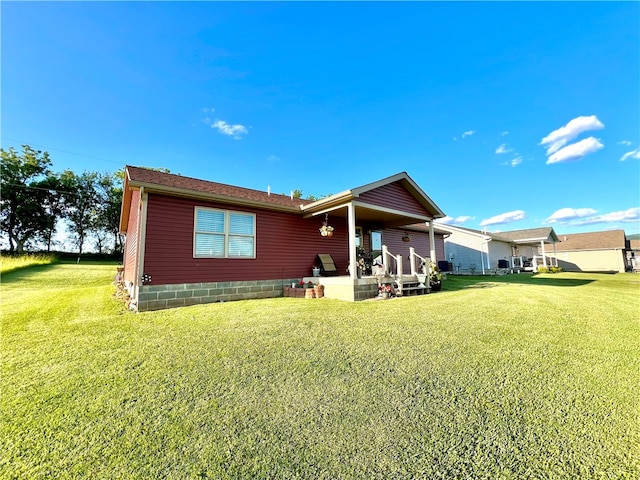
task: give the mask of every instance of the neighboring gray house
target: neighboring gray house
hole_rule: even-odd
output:
[[[437,228],[448,233],[445,239],[445,255],[451,267],[452,273],[469,274],[483,274],[504,273],[526,271],[535,272],[541,266],[557,266],[554,256],[549,255],[558,239],[552,227],[546,227],[495,233],[486,232],[455,226],[439,224]]]

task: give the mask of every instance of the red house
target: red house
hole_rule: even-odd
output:
[[[313,202],[307,200],[207,181],[127,165],[125,175],[120,231],[126,235],[123,278],[132,300],[132,308],[143,311],[219,301],[283,296],[284,288],[302,279],[318,281],[325,286],[325,296],[353,301],[377,296],[381,273],[392,275],[401,293],[406,292],[420,270],[420,263],[444,258],[443,234],[434,228],[433,220],[445,216],[440,209],[405,172]],[[318,254],[330,254],[335,263],[336,271],[323,271],[327,276],[312,278],[312,267],[319,266]],[[370,267],[374,257],[385,266]]]

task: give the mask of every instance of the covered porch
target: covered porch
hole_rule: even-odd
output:
[[[550,268],[558,266],[556,247],[556,243],[559,241],[553,229],[539,229],[542,233],[534,238],[512,239],[513,243],[512,247],[513,253],[510,261],[511,271],[515,273],[526,272],[537,272],[540,267]],[[553,255],[551,256],[547,253],[548,245],[545,244],[551,244]]]
[[[388,178],[322,199],[302,207],[305,218],[318,218],[321,236],[332,236],[336,225],[346,225],[346,235],[348,254],[348,261],[335,276],[307,277],[312,281],[319,281],[325,285],[325,297],[354,301],[375,297],[381,284],[394,284],[399,294],[407,294],[412,291],[428,290],[428,270],[430,262],[437,262],[434,220],[443,217],[444,213],[437,206],[405,172]]]

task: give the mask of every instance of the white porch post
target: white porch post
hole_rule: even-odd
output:
[[[546,267],[547,267],[546,255],[545,250],[544,240],[542,241],[541,242],[542,253],[543,259],[543,266]]]
[[[556,244],[554,241],[553,245],[554,259],[555,263],[555,267],[558,267],[558,261],[556,248]]]
[[[390,268],[388,247],[384,244],[382,246],[382,260],[383,264],[384,272],[385,275],[389,273],[390,273]]]
[[[434,222],[432,218],[428,223],[429,229],[430,254],[430,261],[435,263],[437,265],[436,251],[434,231]]]
[[[415,261],[415,250],[414,246],[409,248],[410,254],[409,253],[410,265],[410,274],[413,276],[417,275],[416,274]]]
[[[349,269],[350,279],[357,279],[356,262],[356,239],[355,216],[355,209],[353,203],[349,203],[347,206],[348,214],[348,228],[349,250]]]

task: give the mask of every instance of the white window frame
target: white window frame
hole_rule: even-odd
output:
[[[193,258],[218,258],[241,259],[256,259],[256,243],[257,239],[256,224],[256,215],[252,213],[232,210],[228,210],[206,207],[197,206],[194,208],[193,239]],[[198,234],[205,235],[224,235],[224,255],[196,255],[196,239]],[[218,212],[224,215],[224,233],[216,233],[204,231],[197,231],[198,210]],[[245,237],[253,239],[253,250],[251,256],[229,256],[229,241],[230,237]],[[230,214],[235,214],[247,216],[252,218],[253,230],[253,235],[233,234],[230,233]]]

